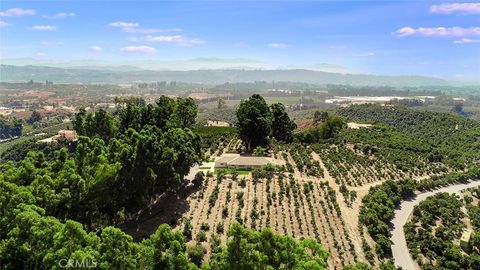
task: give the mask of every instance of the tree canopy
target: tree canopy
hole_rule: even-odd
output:
[[[277,103],[270,106],[273,118],[272,123],[272,135],[276,140],[285,142],[289,143],[293,141],[293,130],[297,127],[293,120],[291,120],[286,111],[284,105],[280,103]]]
[[[257,146],[266,147],[268,144],[268,138],[271,132],[272,116],[271,112],[266,102],[263,97],[257,94],[254,94],[247,100],[242,101],[237,111],[237,116],[238,122],[236,126],[240,138],[244,142],[247,150],[255,149]]]
[[[0,117],[0,139],[7,139],[13,137],[21,136],[23,127],[20,121],[16,120],[11,121],[3,117]]]
[[[296,125],[290,118],[287,113],[283,104],[279,103],[273,104],[269,107],[263,97],[257,94],[254,94],[247,100],[242,101],[236,113],[238,122],[237,121],[236,127],[240,138],[244,143],[248,151],[249,151],[258,147],[267,147],[269,143],[270,138],[274,138],[279,141],[290,143],[293,139],[293,131],[296,127]]]

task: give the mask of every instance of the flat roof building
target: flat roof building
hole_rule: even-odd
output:
[[[248,169],[259,168],[265,165],[273,162],[271,158],[255,156],[245,156],[237,155],[231,154],[233,155],[225,155],[223,156],[215,162],[215,168],[229,168],[244,169]]]
[[[469,248],[470,240],[472,232],[472,230],[466,229],[464,229],[462,235],[460,239],[460,246],[465,249],[467,249]]]

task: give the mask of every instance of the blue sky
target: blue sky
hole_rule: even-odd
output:
[[[146,61],[158,61],[178,66],[190,59],[205,58],[200,62],[207,67],[223,61],[231,65],[261,66],[267,68],[292,67],[308,67],[320,63],[336,64],[361,73],[425,75],[459,79],[480,79],[480,2],[416,1],[172,1],[20,1],[1,1],[0,8],[0,56],[3,60],[15,58],[32,58],[38,61],[67,61],[88,59],[108,63],[118,63]]]

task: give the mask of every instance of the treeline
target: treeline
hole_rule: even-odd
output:
[[[391,257],[391,240],[390,242],[391,233],[389,225],[394,216],[394,210],[400,205],[401,201],[410,197],[414,196],[416,181],[411,179],[404,180],[396,181],[389,180],[381,184],[381,185],[370,188],[369,192],[362,200],[362,206],[360,210],[359,222],[367,227],[368,232],[375,242],[376,243],[375,250],[377,254],[380,258],[384,258]],[[370,254],[366,254],[367,257],[372,255]]]
[[[405,134],[423,144],[422,148],[426,150],[430,149],[434,156],[435,161],[445,163],[458,169],[463,169],[473,161],[480,159],[480,143],[477,139],[480,135],[480,123],[459,116],[455,116],[450,114],[411,110],[400,106],[357,105],[339,109],[337,113],[353,121],[368,122],[376,124],[386,124],[394,128],[395,130]]]
[[[360,224],[366,226],[368,232],[375,242],[375,251],[380,258],[386,258],[391,257],[391,243],[390,239],[391,235],[389,224],[393,218],[395,209],[401,204],[401,201],[414,196],[416,190],[422,191],[426,189],[431,189],[456,183],[464,183],[473,180],[478,180],[480,177],[480,166],[472,166],[468,171],[461,173],[451,173],[446,175],[418,181],[408,179],[397,181],[393,181],[389,180],[382,184],[371,188],[368,193],[362,200],[359,219]],[[372,258],[373,256],[372,251],[366,250],[366,256]]]
[[[21,122],[17,120],[9,120],[3,117],[0,117],[0,140],[4,139],[8,139],[14,137],[18,137],[22,135],[22,131],[23,127]]]
[[[196,106],[191,99],[172,99],[163,96],[155,105],[139,105],[134,102],[128,104],[114,115],[102,110],[90,113],[82,110],[75,117],[73,124],[75,129],[80,136],[78,141],[69,150],[65,147],[52,153],[48,151],[32,151],[19,163],[8,162],[0,166],[0,174],[4,180],[28,190],[38,203],[36,205],[45,209],[47,215],[52,215],[62,220],[73,219],[80,222],[88,229],[97,229],[133,218],[138,211],[148,205],[153,198],[167,191],[178,189],[182,184],[184,177],[189,171],[192,165],[201,161],[202,157],[200,137],[191,130],[196,116]]]
[[[13,161],[15,163],[19,163],[27,156],[29,152],[34,151],[34,152],[38,151],[43,153],[47,161],[53,160],[55,157],[55,152],[60,149],[64,147],[68,148],[68,151],[70,155],[75,151],[76,144],[71,142],[64,138],[60,138],[54,143],[38,143],[39,137],[33,137],[23,142],[10,146],[7,151],[0,154],[0,163],[5,163],[9,161]]]
[[[2,176],[0,180],[0,210],[2,214],[0,218],[0,256],[3,269],[60,269],[69,263],[75,268],[106,269],[160,269],[164,270],[185,269],[215,269],[219,270],[246,269],[327,269],[328,251],[311,239],[297,241],[290,237],[278,235],[267,229],[257,232],[243,227],[236,223],[231,226],[228,232],[228,240],[226,245],[220,245],[218,239],[211,238],[214,245],[209,261],[202,263],[205,251],[201,245],[186,246],[186,237],[179,231],[174,231],[167,225],[162,225],[148,238],[139,243],[133,242],[132,237],[113,227],[106,227],[97,232],[87,232],[80,223],[70,220],[62,221],[46,214],[46,210],[36,205],[39,201],[24,187],[5,181]]]

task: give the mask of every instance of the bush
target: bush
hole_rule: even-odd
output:
[[[201,266],[202,261],[205,254],[205,250],[201,244],[195,244],[197,245],[187,247],[187,253],[188,257],[193,263],[199,267]]]
[[[197,239],[196,237],[197,242],[205,242],[207,240],[207,236],[205,231],[204,230],[200,230],[198,234],[197,235]]]

